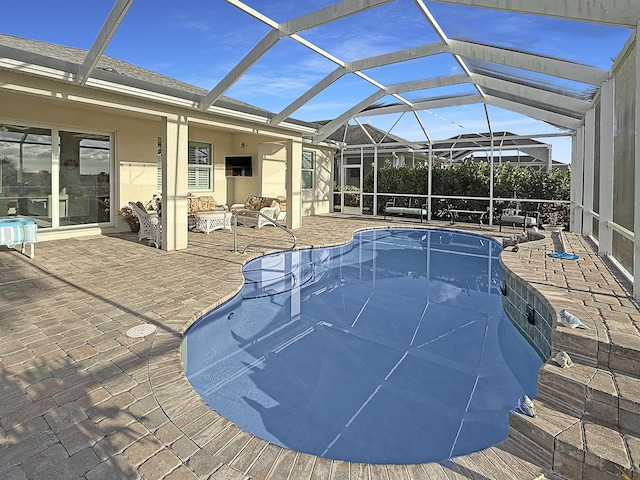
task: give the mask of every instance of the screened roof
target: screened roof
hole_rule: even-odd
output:
[[[25,65],[46,65],[69,73],[65,80],[103,89],[106,82],[121,83],[179,98],[184,105],[204,111],[235,110],[248,113],[264,123],[305,126],[305,135],[314,142],[323,142],[346,123],[368,124],[413,142],[429,142],[481,132],[509,131],[519,136],[569,135],[579,124],[633,33],[640,14],[640,4],[634,0],[600,0],[561,2],[554,0],[459,0],[437,1],[409,0],[275,0],[143,1],[85,2],[78,0],[43,2],[27,0],[4,5],[0,26],[0,68],[28,70]],[[566,146],[554,147],[554,160]]]

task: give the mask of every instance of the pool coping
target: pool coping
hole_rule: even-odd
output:
[[[451,462],[433,462],[415,465],[385,465],[356,463],[328,459],[294,451],[271,443],[241,430],[230,421],[209,408],[205,401],[193,390],[182,368],[179,350],[181,339],[161,331],[155,337],[149,368],[150,374],[149,379],[159,404],[170,418],[188,415],[189,411],[202,409],[204,413],[197,419],[203,429],[192,434],[189,430],[182,430],[199,448],[211,452],[212,472],[228,471],[224,475],[241,475],[237,478],[299,478],[284,473],[289,467],[293,468],[293,462],[300,462],[300,469],[307,468],[314,478],[339,478],[348,472],[379,471],[386,469],[389,473],[397,469],[399,475],[404,475],[405,471],[422,469],[426,472],[445,472],[465,478],[464,471],[469,470],[469,465],[474,465],[479,454],[492,459],[504,469],[510,463],[515,464],[514,471],[518,472],[518,478],[524,480],[523,472],[529,472],[532,478],[537,478],[547,470],[536,458],[530,458],[508,439],[499,444],[479,452],[454,458]],[[448,227],[444,225],[393,225],[356,228],[352,233],[381,228],[387,229],[402,228],[456,231],[469,234],[468,230]],[[241,289],[243,283],[239,283],[237,289],[209,306],[201,308],[200,312],[182,324],[181,335],[205,313],[233,298]],[[168,379],[164,374],[168,366],[180,368],[179,379]],[[502,238],[482,231],[474,231],[473,233],[491,238],[500,243]],[[313,248],[343,245],[350,242],[352,238],[345,241],[312,246]],[[262,255],[254,254],[245,258],[243,264]],[[487,470],[494,470],[493,463]],[[298,249],[308,248],[301,245]]]

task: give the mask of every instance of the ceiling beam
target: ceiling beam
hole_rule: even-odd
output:
[[[82,64],[79,68],[77,76],[77,83],[83,87],[99,61],[112,37],[122,21],[133,1],[134,0],[117,0],[103,25],[90,50],[88,51]]]
[[[387,95],[396,95],[403,92],[427,89],[464,83],[470,83],[469,77],[465,74],[460,74],[446,77],[437,77],[432,79],[392,85],[383,90],[379,90],[345,112],[319,129],[318,134],[314,137],[314,141],[320,142],[327,138],[334,131],[350,119],[361,113],[379,99]],[[399,112],[413,111],[417,109],[411,104],[405,103],[399,106]],[[378,107],[372,110],[367,110],[366,115],[373,111],[377,111],[383,107]]]
[[[536,103],[545,104],[549,106],[575,112],[577,116],[583,115],[591,105],[591,102],[553,92],[490,77],[475,74],[471,74],[471,81],[483,87],[501,92],[511,96],[515,96],[531,100]]]
[[[244,73],[250,69],[252,65],[256,63],[268,50],[280,40],[281,36],[279,30],[271,30],[232,70],[204,97],[200,103],[200,110],[205,111],[228,90],[231,86],[237,82]]]
[[[582,120],[537,108],[521,103],[509,100],[502,99],[491,95],[487,95],[485,100],[487,104],[508,110],[545,122],[557,127],[574,130],[581,126]]]
[[[398,63],[428,56],[447,52],[446,45],[440,42],[435,42],[429,44],[354,61],[345,63],[345,67],[340,67],[332,72],[285,108],[272,119],[272,124],[277,124],[281,122],[292,114],[298,109],[340,78],[345,74],[351,72],[356,72],[381,66]]]
[[[552,0],[436,0],[439,2],[515,12],[519,13],[590,22],[635,28],[637,21],[640,16],[640,3],[636,0],[568,0],[562,1]]]
[[[471,84],[470,77],[465,74],[459,74],[443,77],[437,77],[429,79],[402,83],[388,86],[386,93],[388,94],[401,93],[411,91],[426,90],[426,89],[457,85],[465,83]]]
[[[360,12],[396,0],[342,0],[341,2],[334,4],[281,24],[280,29],[286,35],[290,35],[322,25]]]
[[[353,71],[369,69],[416,59],[448,52],[446,44],[439,42],[435,42],[424,45],[388,53],[367,58],[346,63],[347,68]]]
[[[449,40],[448,49],[451,53],[493,63],[558,77],[582,83],[599,86],[602,82],[607,80],[609,75],[608,71],[585,65],[557,59],[495,47],[475,43],[453,40]]]
[[[207,94],[200,104],[200,109],[205,111],[230,88],[271,48],[284,36],[288,36],[343,67],[343,62],[328,54],[314,44],[303,39],[296,34],[301,31],[309,29],[346,17],[394,0],[343,0],[338,3],[310,13],[284,23],[280,24],[253,9],[240,0],[226,0],[231,4],[272,28],[270,32]]]
[[[332,120],[320,128],[314,138],[314,143],[323,141],[337,129],[358,113],[379,99],[386,95],[387,92],[382,90],[378,90],[336,118]]]
[[[277,125],[321,92],[347,73],[346,69],[342,67],[338,67],[332,72],[312,87],[306,92],[295,100],[276,115],[275,115],[271,121],[272,124]]]
[[[359,117],[368,116],[373,116],[391,114],[412,111],[419,111],[457,106],[476,104],[484,101],[482,96],[478,94],[465,95],[432,99],[414,103],[412,107],[400,104],[378,107],[361,112]]]

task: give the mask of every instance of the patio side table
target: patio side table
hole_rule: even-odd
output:
[[[21,253],[25,254],[26,250],[25,245],[30,243],[30,258],[34,259],[34,244],[37,243],[37,226],[36,222],[27,218],[17,217],[13,218],[8,218],[0,219],[0,245],[5,245],[13,249],[17,244],[21,244]]]
[[[231,230],[231,219],[232,213],[227,211],[202,211],[194,213],[195,219],[195,229],[196,229],[207,234],[211,231],[225,229]]]

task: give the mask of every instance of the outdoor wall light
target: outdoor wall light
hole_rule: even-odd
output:
[[[536,315],[535,309],[529,304],[527,304],[526,307],[526,317],[529,324],[534,325],[535,325]]]

